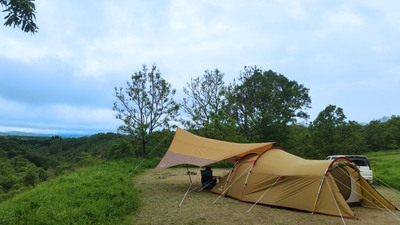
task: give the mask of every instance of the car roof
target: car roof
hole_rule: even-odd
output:
[[[359,159],[363,158],[367,159],[367,157],[362,155],[331,155],[326,158],[330,157],[334,157],[336,158],[340,157],[353,158],[361,158]]]

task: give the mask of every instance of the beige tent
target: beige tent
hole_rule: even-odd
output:
[[[353,217],[355,216],[348,204],[357,204],[394,210],[396,209],[392,204],[385,199],[362,178],[354,165],[344,158],[340,158],[333,161],[327,160],[306,160],[291,154],[279,148],[272,148],[259,155],[248,155],[239,161],[231,173],[223,178],[211,191],[235,198],[242,201],[283,207],[312,212],[345,217]]]
[[[362,178],[357,167],[345,158],[338,158],[333,161],[323,160],[307,160],[293,155],[279,148],[272,147],[273,143],[242,144],[219,141],[200,137],[178,128],[168,151],[154,170],[159,170],[181,164],[193,164],[201,167],[225,159],[234,159],[238,160],[233,169],[219,181],[212,191],[221,195],[229,196],[242,201],[283,207],[306,211],[338,216],[349,217],[355,216],[348,204],[357,204],[393,210],[398,209],[385,199],[370,185]]]

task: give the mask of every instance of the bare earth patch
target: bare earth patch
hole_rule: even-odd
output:
[[[253,204],[241,202],[237,200],[227,197],[221,197],[216,203],[212,205],[219,195],[205,190],[198,192],[196,191],[201,188],[200,176],[200,172],[198,168],[191,168],[190,171],[197,172],[198,175],[192,175],[193,182],[192,189],[198,187],[198,189],[190,192],[179,209],[178,206],[186,192],[190,184],[189,178],[186,174],[186,168],[170,168],[158,172],[152,173],[150,169],[135,177],[133,181],[139,190],[143,204],[137,214],[132,217],[132,224],[303,224],[343,224],[341,217],[336,217],[309,213],[262,205],[256,205],[248,214],[247,212]],[[361,207],[351,207],[358,219],[345,219],[346,224],[364,225],[393,224],[400,224],[389,212],[380,209]],[[400,197],[389,190],[378,187],[378,191],[398,208],[400,207]],[[226,169],[213,169],[215,175],[222,175],[229,171]],[[400,218],[400,212],[396,210],[395,214]]]

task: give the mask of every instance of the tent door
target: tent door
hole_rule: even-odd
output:
[[[352,205],[360,203],[357,192],[357,184],[354,178],[351,177],[352,173],[345,167],[337,167],[332,170],[331,173],[335,180],[336,184],[339,189],[340,192],[348,204]]]

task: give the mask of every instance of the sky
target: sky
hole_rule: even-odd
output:
[[[342,108],[347,119],[363,123],[400,114],[400,0],[348,0],[327,1],[307,0],[218,0],[170,0],[141,0],[84,0],[57,1],[51,0],[36,0],[36,23],[40,30],[34,35],[23,32],[17,28],[0,26],[0,131],[18,131],[57,134],[69,133],[87,135],[103,132],[115,132],[122,123],[114,117],[115,113],[112,109],[115,98],[114,87],[125,87],[132,74],[141,70],[142,65],[156,65],[163,77],[177,92],[175,99],[180,102],[184,96],[183,89],[192,78],[203,76],[205,70],[219,69],[223,74],[226,86],[238,78],[244,66],[256,66],[264,70],[271,70],[308,87],[312,102],[311,108],[306,111],[310,116],[309,123],[330,104]],[[0,12],[0,22],[4,24],[5,13]]]

